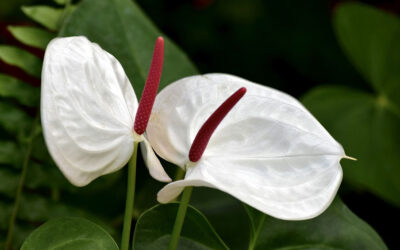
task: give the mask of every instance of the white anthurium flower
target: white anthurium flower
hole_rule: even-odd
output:
[[[185,178],[166,185],[158,194],[158,201],[165,204],[177,197],[186,186],[201,186],[219,189],[263,212],[277,218],[289,220],[300,220],[315,217],[324,211],[332,201],[342,180],[342,170],[339,162],[341,158],[347,158],[342,147],[305,108],[294,98],[280,91],[253,83],[241,78],[225,74],[208,74],[184,78],[169,85],[158,94],[147,130],[148,139],[158,155],[186,170]],[[222,121],[212,136],[200,160],[193,162],[188,157],[194,138],[202,125],[218,106],[231,94],[240,87],[246,87],[247,93]]]
[[[117,171],[127,163],[132,155],[135,141],[140,142],[145,161],[152,176],[156,179],[162,181],[170,181],[146,138],[142,133],[138,134],[133,129],[138,108],[138,102],[134,90],[121,65],[116,58],[82,36],[77,37],[56,38],[48,45],[45,55],[42,75],[41,110],[41,117],[45,140],[51,155],[62,172],[73,185],[83,186],[100,176]],[[162,54],[163,52],[163,41],[160,37],[157,41],[162,43]]]

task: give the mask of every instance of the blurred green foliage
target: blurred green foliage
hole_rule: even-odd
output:
[[[349,58],[373,89],[372,93],[367,88],[351,88],[343,86],[324,86],[315,88],[302,99],[304,103],[318,119],[346,149],[347,154],[357,158],[356,163],[343,162],[344,176],[346,181],[361,188],[365,188],[395,205],[400,206],[400,130],[400,71],[398,65],[400,65],[400,19],[392,15],[365,5],[353,3],[341,5],[337,10],[334,20],[338,38]]]
[[[365,188],[393,203],[398,204],[399,181],[398,134],[398,116],[395,111],[398,107],[398,49],[390,49],[398,43],[398,18],[362,5],[347,5],[335,13],[335,27],[340,43],[336,41],[327,1],[310,0],[306,2],[282,1],[205,1],[184,2],[150,0],[138,2],[158,25],[190,54],[201,72],[217,71],[236,74],[299,96],[313,86],[323,83],[335,84],[340,83],[342,87],[319,87],[305,97],[304,102],[344,147],[349,155],[359,158],[358,163],[344,163],[345,179],[358,188]],[[39,88],[5,74],[0,74],[0,249],[3,246],[24,164],[27,170],[14,230],[13,245],[16,249],[32,231],[45,221],[62,216],[76,216],[90,219],[108,231],[118,243],[125,196],[125,170],[100,178],[85,188],[75,188],[66,181],[47,153],[38,122]],[[231,249],[245,249],[250,244],[257,249],[291,247],[298,249],[333,247],[341,249],[356,249],[360,248],[385,249],[385,245],[373,229],[355,215],[338,198],[323,215],[312,220],[301,222],[285,222],[263,215],[252,209],[245,209],[240,202],[218,191],[206,189],[195,189],[191,203],[200,211],[191,211],[197,219],[185,230],[202,231],[209,236],[204,245],[219,241],[218,235]],[[56,30],[61,26],[61,35],[85,35],[118,58],[125,69],[139,96],[148,70],[154,39],[161,33],[139,7],[128,0],[84,0],[68,18],[59,6],[26,8],[24,13],[44,27],[10,27],[10,31],[19,42],[42,50],[49,40],[57,34],[48,30]],[[165,216],[173,217],[175,205],[160,206],[142,213],[156,204],[155,195],[162,185],[150,179],[146,169],[139,167],[135,218],[140,217],[135,244],[143,246],[152,240],[168,237],[168,222]],[[183,76],[197,73],[197,69],[174,43],[167,39],[165,65],[162,86]],[[41,60],[20,48],[1,45],[0,58],[4,61],[17,66],[34,76],[40,76]],[[163,223],[162,234],[148,226],[158,222]],[[142,225],[150,230],[143,236]],[[52,221],[45,225],[57,226],[57,222]],[[194,240],[189,231],[187,242]],[[353,63],[360,73],[354,71]],[[140,159],[139,166],[144,166]]]

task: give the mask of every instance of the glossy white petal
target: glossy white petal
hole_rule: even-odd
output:
[[[297,220],[315,217],[327,207],[333,199],[342,179],[342,172],[339,162],[345,155],[342,148],[307,110],[295,99],[279,91],[258,85],[237,77],[221,74],[208,74],[210,75],[188,77],[169,85],[158,95],[147,131],[148,139],[157,153],[162,157],[182,167],[189,162],[188,153],[192,142],[199,128],[216,108],[237,89],[243,86],[247,88],[247,93],[225,118],[212,136],[201,160],[194,165],[189,167],[184,180],[169,184],[159,192],[158,198],[160,202],[168,202],[181,192],[184,186],[205,186],[217,188],[266,213],[281,219]]]
[[[145,163],[148,168],[150,175],[155,179],[161,182],[169,182],[173,181],[171,179],[165,171],[156,155],[155,154],[150,144],[146,138],[144,138],[140,145],[141,150]]]
[[[55,38],[47,47],[43,66],[42,79],[41,114],[45,139],[51,155],[61,170],[70,182],[78,186],[82,186],[87,184],[97,177],[116,171],[125,165],[132,155],[133,149],[133,135],[132,131],[134,119],[138,104],[134,91],[120,63],[111,55],[84,37]]]

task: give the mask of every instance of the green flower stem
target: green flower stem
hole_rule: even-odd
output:
[[[185,171],[183,170],[179,167],[178,166],[176,172],[175,177],[175,181],[183,179],[185,175]]]
[[[134,142],[134,151],[132,156],[129,162],[128,175],[128,181],[126,201],[124,220],[121,245],[121,250],[128,250],[129,246],[131,228],[133,215],[134,201],[135,188],[136,172],[137,153],[138,147],[138,142]]]
[[[175,250],[177,247],[180,236],[184,221],[188,205],[191,195],[193,188],[194,187],[186,187],[183,192],[177,215],[173,229],[170,242],[169,245],[168,250]]]
[[[32,150],[32,146],[34,138],[35,138],[38,133],[37,128],[39,120],[39,116],[36,116],[36,117],[32,125],[32,128],[29,136],[27,142],[27,150],[25,155],[23,164],[20,178],[16,193],[14,205],[10,219],[5,246],[5,250],[12,249],[12,242],[14,227],[19,208],[22,195],[23,188],[30,159]]]

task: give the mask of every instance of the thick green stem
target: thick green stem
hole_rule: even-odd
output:
[[[128,250],[129,246],[131,228],[133,215],[134,201],[135,188],[136,172],[137,152],[138,146],[138,142],[134,142],[134,152],[129,162],[128,177],[128,181],[126,201],[124,220],[121,245],[121,250]]]
[[[173,229],[170,242],[169,245],[168,250],[175,250],[177,247],[180,236],[184,221],[188,205],[191,195],[193,188],[194,187],[186,187],[184,190],[178,210],[177,215]]]
[[[33,140],[37,134],[37,126],[39,118],[37,116],[34,121],[32,127],[27,143],[27,150],[25,155],[23,164],[20,178],[16,193],[16,196],[9,224],[6,241],[5,248],[6,250],[11,249],[12,249],[12,242],[14,227],[19,208],[24,184],[29,163],[30,157],[31,156]]]
[[[183,178],[185,175],[185,171],[179,167],[178,166],[176,172],[175,177],[174,181],[175,179],[175,181],[183,179]]]

